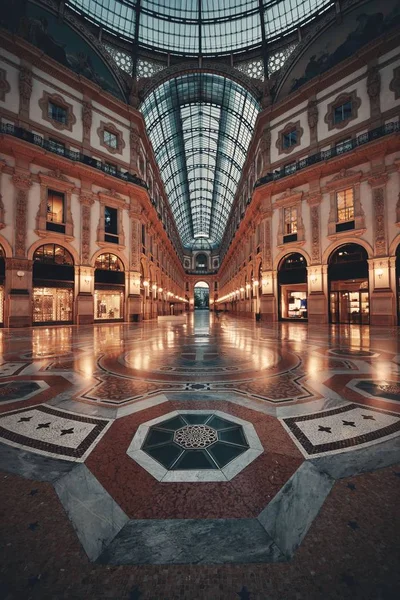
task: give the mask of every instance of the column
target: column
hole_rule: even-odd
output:
[[[328,298],[327,287],[321,262],[320,223],[320,206],[322,198],[321,193],[315,193],[306,198],[310,209],[311,233],[311,263],[307,269],[308,295],[307,312],[308,310],[308,322],[314,324],[324,324],[328,322]]]
[[[264,207],[263,214],[263,219],[261,223],[262,251],[262,275],[261,288],[260,305],[261,319],[270,322],[277,320],[277,305],[276,298],[274,294],[274,288],[273,265],[272,257],[271,230],[272,210],[268,207]],[[270,204],[270,197],[267,202]]]
[[[29,327],[32,323],[32,261],[28,260],[26,253],[27,221],[27,209],[29,192],[32,182],[30,172],[21,170],[14,173],[13,180],[15,191],[15,209],[14,256],[10,259],[6,259],[6,267],[7,269],[5,282],[6,286],[5,293],[9,300],[7,320],[5,323],[7,327]]]
[[[94,203],[94,195],[90,192],[81,192],[80,196],[81,212],[81,230],[80,234],[81,246],[81,266],[75,267],[78,271],[78,292],[76,300],[76,320],[77,324],[92,324],[94,321],[94,268],[90,265],[91,249],[91,208]]]
[[[140,290],[141,270],[140,266],[141,248],[141,219],[140,221],[141,207],[134,199],[131,199],[130,210],[129,214],[130,218],[130,269],[127,282],[128,286],[127,290],[128,296],[128,320],[131,322],[138,322],[142,320],[143,316],[143,311],[142,300]]]

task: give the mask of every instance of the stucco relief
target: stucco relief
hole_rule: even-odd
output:
[[[21,66],[19,73],[19,86],[20,104],[19,111],[21,116],[27,118],[29,117],[29,108],[33,85],[32,76],[32,71],[30,67],[25,66]]]
[[[400,66],[397,67],[393,69],[393,77],[390,83],[389,87],[391,91],[395,93],[395,99],[399,99],[400,97]]]
[[[318,109],[318,104],[316,99],[310,99],[307,108],[307,115],[308,123],[310,130],[310,145],[317,143],[317,129],[319,112]]]
[[[370,101],[370,107],[371,117],[377,117],[381,114],[380,103],[381,78],[378,66],[375,65],[369,68],[367,78],[367,91]]]
[[[11,88],[9,83],[7,79],[7,73],[5,69],[0,69],[0,101],[5,101],[6,95],[8,93],[9,93]]]
[[[310,207],[311,217],[311,240],[312,244],[311,253],[312,262],[315,264],[320,264],[320,210],[319,205],[313,205]]]
[[[15,217],[15,248],[14,250],[16,257],[25,258],[26,252],[27,215],[27,206],[29,190],[32,184],[31,175],[20,173],[15,173],[12,179],[16,190]]]
[[[91,206],[93,205],[94,201],[93,197],[89,194],[80,194],[81,210],[81,258],[82,264],[90,265],[90,256],[91,218]]]
[[[88,101],[84,101],[82,104],[82,114],[83,136],[83,143],[90,143],[90,135],[92,123],[92,104]]]

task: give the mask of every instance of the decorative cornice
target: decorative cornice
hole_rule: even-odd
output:
[[[343,168],[342,170],[329,181],[324,185],[328,189],[334,189],[344,185],[349,185],[354,183],[359,182],[363,174],[362,171],[357,171]]]

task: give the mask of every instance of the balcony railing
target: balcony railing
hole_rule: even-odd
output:
[[[207,275],[215,275],[218,271],[218,269],[211,269],[213,270],[205,269],[193,269],[185,268],[185,272],[188,274],[193,274],[198,275],[196,274]]]
[[[118,168],[108,164],[89,156],[85,155],[80,152],[66,149],[57,144],[29,131],[11,124],[1,124],[0,132],[4,134],[11,135],[40,147],[59,156],[63,156],[72,161],[81,163],[94,168],[119,179],[142,187],[147,189],[147,185],[142,179],[127,171],[122,171]]]
[[[358,147],[387,135],[399,132],[400,128],[399,122],[391,122],[372,130],[364,133],[351,140],[346,141],[345,143],[339,144],[335,147],[327,150],[321,151],[273,172],[257,180],[255,188],[286,177],[315,164],[322,162],[341,155],[351,151]]]

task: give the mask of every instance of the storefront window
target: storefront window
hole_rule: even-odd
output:
[[[122,311],[123,293],[115,290],[95,290],[95,320],[105,320],[122,319]]]
[[[33,323],[68,322],[72,322],[73,306],[73,290],[60,288],[46,287],[35,287],[33,291]]]
[[[308,315],[307,310],[307,295],[306,291],[294,291],[289,289],[285,289],[284,292],[285,298],[282,298],[282,317],[290,319],[307,319]]]

